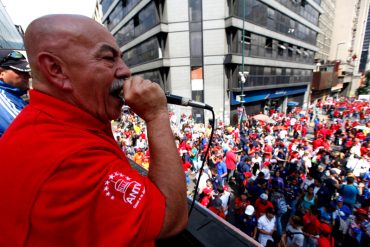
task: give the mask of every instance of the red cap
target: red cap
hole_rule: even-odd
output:
[[[250,172],[245,172],[244,174],[246,178],[250,178],[252,175],[252,173]]]
[[[362,208],[358,208],[356,211],[356,213],[360,214],[367,215],[367,214],[366,210]]]
[[[323,222],[320,226],[321,232],[325,234],[329,234],[331,231],[331,227],[328,225],[324,223]]]

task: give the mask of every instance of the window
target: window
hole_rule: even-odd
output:
[[[292,45],[289,45],[288,48],[288,57],[292,57],[293,55],[294,49]]]
[[[201,32],[191,32],[190,34],[190,38],[191,56],[194,57],[201,57],[202,55],[202,41]]]
[[[266,38],[265,44],[265,48],[272,50],[273,39],[271,38]]]
[[[139,15],[136,15],[136,17],[135,15],[133,19],[134,27],[136,27],[140,24]]]
[[[284,56],[284,51],[285,53],[286,48],[281,41],[280,43],[279,41],[278,46],[278,55],[280,56]]]
[[[243,43],[249,45],[251,44],[251,33],[246,31],[244,31],[244,38],[243,35],[243,31],[241,31],[241,43],[245,42]]]

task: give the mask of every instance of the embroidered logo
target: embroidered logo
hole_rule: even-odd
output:
[[[121,196],[124,202],[130,204],[134,209],[138,206],[141,200],[145,193],[145,189],[143,185],[133,180],[129,177],[119,172],[115,172],[110,174],[108,178],[104,184],[104,190],[105,196],[109,197],[112,201],[118,197]]]

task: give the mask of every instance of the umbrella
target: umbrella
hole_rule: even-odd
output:
[[[253,118],[256,120],[262,121],[266,122],[272,120],[269,116],[263,114],[259,114],[252,117]]]
[[[359,125],[358,125],[354,127],[355,129],[362,130],[370,130],[370,128],[369,128],[365,126]]]

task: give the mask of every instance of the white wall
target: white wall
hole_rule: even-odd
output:
[[[189,33],[187,32],[176,32],[172,33],[169,33],[168,36],[166,50],[166,54],[168,54],[168,57],[173,58],[185,57],[189,57],[190,55],[189,37]]]
[[[170,1],[165,1],[164,16],[168,23],[175,22],[177,22],[188,21],[189,17],[188,16],[188,1],[186,0],[168,0]]]
[[[222,114],[222,112],[224,109],[224,95],[225,91],[224,80],[224,67],[222,63],[218,65],[204,65],[204,83],[205,81],[204,89],[204,93],[205,103],[213,107],[216,115]],[[222,119],[224,117],[221,115]]]

